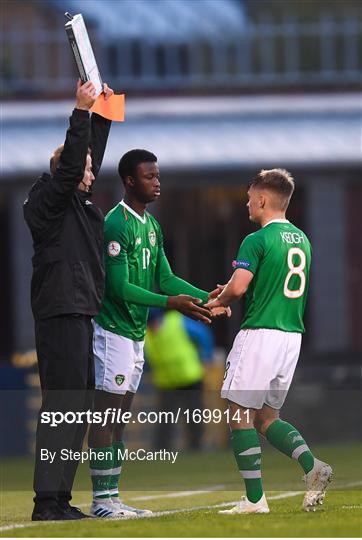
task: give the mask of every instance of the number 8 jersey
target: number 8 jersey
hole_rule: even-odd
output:
[[[254,328],[261,328],[276,329],[289,332],[304,332],[303,318],[308,290],[311,258],[311,246],[306,234],[286,220],[273,220],[256,232],[247,236],[240,246],[237,257],[233,263],[233,267],[249,270],[254,276],[245,295],[245,314],[241,325],[241,329]]]

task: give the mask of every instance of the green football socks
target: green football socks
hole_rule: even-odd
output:
[[[250,502],[255,503],[259,501],[263,494],[261,475],[261,451],[259,438],[256,429],[237,429],[232,431],[231,439],[232,443],[232,446],[239,471],[243,478],[245,483],[247,497]]]
[[[112,444],[114,456],[113,465],[111,472],[109,488],[109,493],[112,498],[119,498],[119,481],[121,473],[123,453],[125,448],[124,444],[121,440],[120,442],[113,442]]]
[[[266,437],[271,444],[280,451],[293,459],[297,460],[306,474],[312,470],[314,465],[314,457],[305,441],[301,435],[292,425],[287,422],[277,419],[269,426],[266,432]]]
[[[113,446],[90,449],[91,454],[89,463],[93,489],[93,500],[109,499],[110,495],[109,488],[112,470],[113,470]]]

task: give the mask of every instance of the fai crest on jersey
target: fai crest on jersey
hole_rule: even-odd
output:
[[[115,377],[115,381],[118,386],[120,386],[124,383],[125,379],[125,376],[121,374],[117,374]]]
[[[114,257],[120,254],[121,247],[119,243],[115,241],[111,241],[108,245],[108,252],[109,256]]]
[[[149,241],[151,245],[152,246],[154,247],[156,243],[156,235],[155,231],[150,231],[148,237],[149,237]]]

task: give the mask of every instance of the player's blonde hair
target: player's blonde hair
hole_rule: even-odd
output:
[[[249,187],[252,187],[269,190],[278,195],[281,203],[281,207],[284,211],[288,207],[291,197],[294,191],[295,184],[292,175],[287,170],[280,168],[275,168],[268,170],[263,169],[250,181]]]

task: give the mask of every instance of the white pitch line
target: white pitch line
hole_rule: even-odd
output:
[[[162,511],[153,513],[152,515],[135,518],[131,517],[125,517],[120,520],[108,519],[102,518],[108,521],[121,521],[133,519],[149,519],[169,515],[180,513],[191,512],[199,510],[204,510],[220,508],[236,505],[240,500],[225,503],[221,503],[213,505],[206,505]],[[30,522],[26,524],[14,524],[0,527],[0,532],[36,526],[40,524],[54,524],[65,523],[62,521],[42,521],[40,522]],[[294,497],[303,494],[304,491],[291,491],[268,497],[268,500],[277,500]],[[335,486],[336,488],[341,489],[362,485],[362,480],[341,485]]]
[[[190,512],[199,510],[203,510],[221,508],[225,507],[232,506],[238,503],[240,501],[233,501],[231,502],[221,503],[213,505],[204,505],[185,508],[176,509],[156,512],[149,516],[141,516],[137,518],[131,517],[124,517],[119,520],[111,519],[103,519],[109,522],[114,521],[119,521],[139,519],[148,519],[153,518],[180,513]],[[0,532],[10,530],[22,528],[35,526],[41,524],[54,524],[65,523],[62,521],[39,521],[37,522],[30,522],[27,524],[16,524],[0,527]],[[272,500],[276,497],[277,499],[293,497],[294,496],[299,495],[304,492],[286,492],[285,494],[281,494],[274,496],[268,497],[268,500]],[[75,523],[72,521],[73,525]]]
[[[153,518],[151,517],[156,517],[178,513],[182,513],[199,510],[208,509],[213,509],[226,507],[235,505],[239,503],[240,499],[239,500],[230,502],[223,503],[219,503],[214,505],[204,505],[186,508],[165,511],[155,512],[150,516],[145,516],[141,519],[145,519],[148,517]],[[269,496],[267,500],[276,500],[288,498],[292,497],[297,496],[304,493],[304,491],[299,491],[297,492],[290,492],[282,493],[278,495],[274,496]]]
[[[353,482],[352,482],[345,484],[334,486],[334,490],[332,487],[332,492],[333,490],[335,491],[339,489],[344,489],[344,488],[360,486],[362,485],[362,481],[355,481]]]
[[[203,490],[199,490],[179,491],[156,495],[127,498],[127,500],[131,501],[150,500],[154,500],[166,498],[175,498],[194,495],[199,494],[203,494],[215,491],[222,490],[226,487],[223,485],[218,486],[211,486],[210,488]],[[335,491],[339,489],[344,489],[350,487],[354,487],[362,485],[362,480],[353,482],[341,485],[333,485],[329,491]],[[85,508],[89,506],[89,503],[76,505],[80,508]],[[292,492],[287,492],[285,493],[299,494],[304,493],[304,491]],[[273,496],[275,501],[281,496],[279,495]]]
[[[206,489],[201,490],[193,490],[174,492],[167,493],[155,495],[144,496],[140,496],[129,498],[130,501],[145,501],[158,499],[183,497],[197,495],[221,490],[225,489],[225,485],[215,485],[217,486],[212,486]]]

